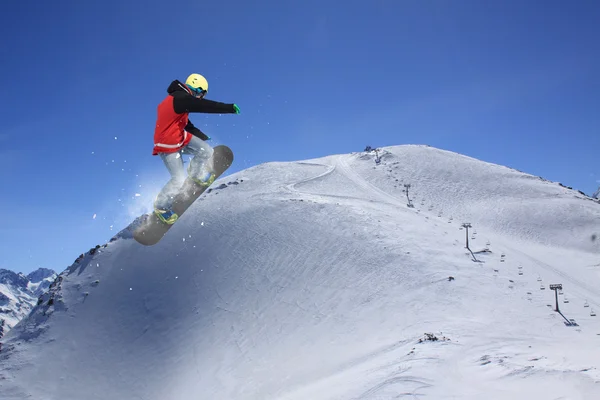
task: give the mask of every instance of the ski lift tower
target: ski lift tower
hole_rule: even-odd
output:
[[[414,208],[414,206],[411,201],[409,197],[409,190],[411,186],[411,184],[405,184],[403,185],[405,189],[403,191],[406,195],[408,203],[407,206],[410,208]]]
[[[558,294],[558,290],[562,290],[562,284],[550,284],[550,289],[555,291],[556,308],[555,311],[558,312],[559,312]]]
[[[466,229],[466,248],[469,249],[469,238],[468,229],[472,227],[470,223],[464,223],[463,222],[462,227]]]

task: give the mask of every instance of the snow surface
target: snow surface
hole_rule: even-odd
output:
[[[125,235],[64,270],[34,311],[6,336],[0,358],[0,399],[276,399],[280,400],[331,399],[600,399],[600,321],[591,311],[600,311],[600,266],[598,242],[594,240],[600,218],[600,203],[579,193],[537,177],[442,150],[417,145],[385,147],[377,152],[334,155],[300,162],[274,162],[253,167],[216,181],[213,190],[197,201],[157,246],[143,247]],[[548,284],[564,285],[558,300],[562,315],[554,311],[554,294]],[[465,247],[464,222],[472,223],[469,236],[472,254]],[[404,185],[408,183],[412,207],[408,207]]]

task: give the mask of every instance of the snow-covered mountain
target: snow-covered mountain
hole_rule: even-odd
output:
[[[600,199],[600,186],[592,196],[592,198],[599,199]]]
[[[38,297],[45,292],[57,275],[53,270],[41,268],[26,276],[22,273],[18,273],[5,269],[0,269],[0,339],[22,319],[29,313],[38,300]]]
[[[217,181],[207,195],[197,201],[159,244],[147,248],[133,241],[126,229],[108,243],[84,254],[57,278],[28,317],[7,334],[0,357],[0,399],[240,399],[281,400],[430,398],[435,399],[600,399],[600,271],[598,242],[590,240],[600,221],[600,203],[579,192],[534,176],[428,146],[390,146],[370,152],[336,155],[298,162],[273,162],[250,168]],[[552,284],[560,284],[557,313]],[[462,224],[471,223],[467,234]]]
[[[37,297],[46,292],[50,285],[57,278],[57,274],[54,270],[45,268],[40,268],[27,275],[29,281],[28,285],[28,289]]]

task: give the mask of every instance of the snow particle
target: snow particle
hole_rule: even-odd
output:
[[[142,195],[138,193],[137,194],[136,192],[135,197],[139,197]]]
[[[94,214],[93,217],[93,219],[96,219],[97,214]]]
[[[114,139],[117,140],[117,137],[115,135]]]

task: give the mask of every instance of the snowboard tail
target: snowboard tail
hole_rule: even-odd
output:
[[[202,194],[211,186],[201,186],[188,177],[184,182],[183,186],[175,197],[172,205],[172,209],[178,216],[178,220],[172,224],[168,224],[162,221],[154,212],[142,216],[141,220],[133,230],[133,237],[140,244],[148,246],[157,244],[172,226],[176,224],[185,212],[195,201]],[[215,181],[230,167],[233,162],[234,158],[232,150],[228,147],[223,145],[219,145],[214,148],[212,159],[215,176]]]

